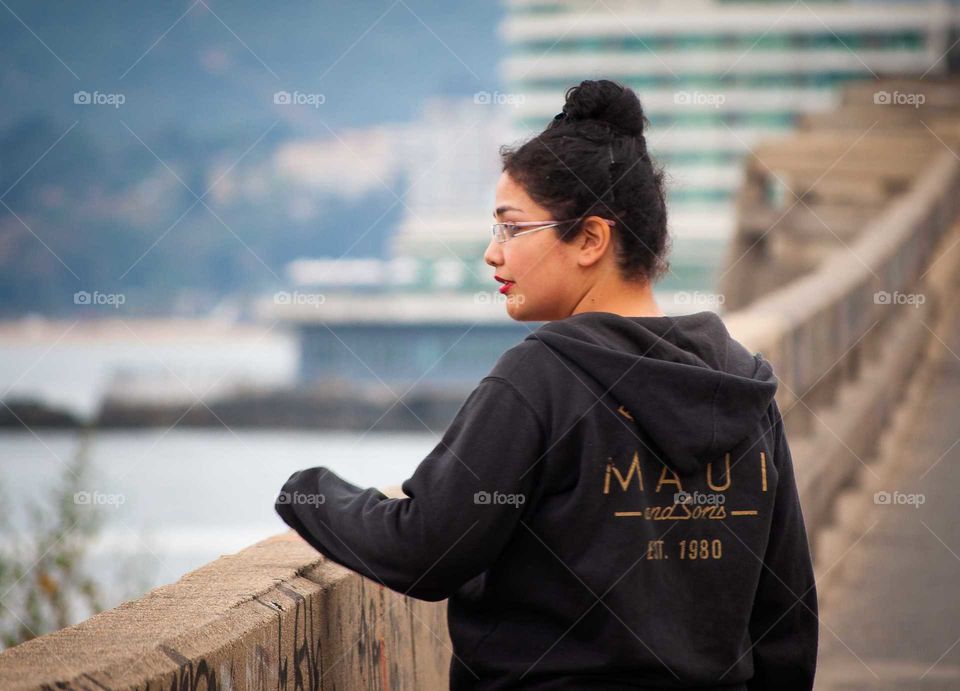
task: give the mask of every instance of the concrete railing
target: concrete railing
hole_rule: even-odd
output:
[[[724,317],[730,332],[745,345],[771,359],[780,383],[777,399],[785,418],[809,535],[816,549],[820,533],[831,521],[836,499],[872,456],[930,336],[935,312],[955,288],[952,277],[960,273],[960,251],[953,251],[960,211],[960,163],[954,151],[960,146],[960,91],[956,82],[909,81],[911,93],[924,93],[931,107],[920,114],[915,107],[888,108],[872,102],[877,89],[907,89],[905,81],[853,84],[845,91],[841,110],[807,120],[795,135],[760,145],[747,162],[745,183],[738,196],[739,229],[732,245],[727,276],[733,304],[750,301]]]
[[[244,688],[445,689],[451,652],[444,603],[428,603],[403,596],[326,560],[291,532],[221,558],[168,585],[69,628],[33,640],[0,654],[0,688],[97,689],[213,689]],[[851,242],[831,251],[814,269],[724,318],[734,336],[772,361],[782,383],[777,396],[785,417],[810,535],[814,537],[829,520],[833,500],[877,440],[895,405],[899,391],[927,338],[923,325],[960,269],[960,251],[948,252],[960,210],[960,162],[947,150],[930,161],[913,183],[860,229]],[[924,294],[922,306],[885,304],[875,294]]]
[[[295,534],[290,531],[221,558],[145,595],[65,629],[27,642],[0,654],[0,689],[203,689],[446,689],[450,655],[444,603],[431,603],[404,597],[323,558]]]
[[[818,404],[830,398],[830,394],[850,371],[846,366],[826,371],[845,360],[857,361],[860,351],[868,350],[874,341],[867,336],[870,331],[903,315],[882,297],[915,293],[940,240],[949,230],[960,209],[960,162],[948,151],[943,151],[919,178],[918,182],[865,228],[850,245],[833,252],[811,272],[742,309],[725,316],[725,323],[739,341],[771,358],[781,383],[777,399],[783,409],[794,409],[798,399],[812,396]]]
[[[830,520],[833,501],[874,450],[930,335],[924,324],[932,323],[937,308],[955,287],[951,277],[960,275],[960,250],[949,252],[959,240],[956,223],[960,212],[960,162],[945,150],[920,177],[916,185],[867,226],[850,245],[834,250],[815,270],[724,318],[729,330],[741,343],[771,360],[780,383],[776,399],[784,415],[811,542]]]

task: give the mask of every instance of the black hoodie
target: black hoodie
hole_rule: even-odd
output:
[[[275,507],[285,522],[330,559],[409,597],[448,601],[448,623],[452,646],[450,689],[812,689],[818,642],[817,600],[809,548],[781,416],[773,396],[778,387],[770,363],[737,343],[712,311],[676,317],[624,317],[607,312],[586,312],[543,325],[503,355],[467,399],[437,445],[401,487],[408,498],[388,498],[377,489],[354,486],[323,466],[297,472],[284,485]]]

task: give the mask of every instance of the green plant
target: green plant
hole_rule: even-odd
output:
[[[0,646],[10,647],[37,636],[67,626],[72,622],[75,606],[84,607],[90,614],[103,610],[102,594],[96,580],[84,570],[84,558],[101,525],[102,517],[96,505],[80,502],[77,498],[89,484],[90,467],[89,452],[92,432],[85,430],[80,433],[76,451],[52,496],[49,508],[34,503],[27,508],[30,528],[26,535],[18,534],[6,512],[0,513],[0,532],[10,537],[0,544]]]

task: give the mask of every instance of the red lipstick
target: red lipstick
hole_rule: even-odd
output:
[[[498,276],[494,276],[495,280],[499,282],[505,284],[500,287],[499,292],[503,294],[507,293],[510,288],[514,285],[514,281],[509,281]]]

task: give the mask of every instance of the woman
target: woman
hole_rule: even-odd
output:
[[[287,523],[327,557],[404,594],[426,600],[447,599],[452,652],[450,689],[811,689],[817,653],[817,601],[809,550],[781,416],[774,399],[777,384],[769,362],[735,342],[714,312],[665,317],[655,303],[651,285],[665,270],[668,239],[662,177],[646,152],[642,106],[633,92],[611,81],[585,81],[567,92],[565,106],[544,132],[519,147],[502,149],[503,171],[497,187],[494,233],[484,258],[495,270],[512,319],[547,322],[505,353],[469,396],[438,444],[402,486],[407,498],[388,498],[376,489],[353,486],[323,466],[295,473],[285,485],[275,508]],[[294,492],[324,495],[323,504],[288,501]]]

